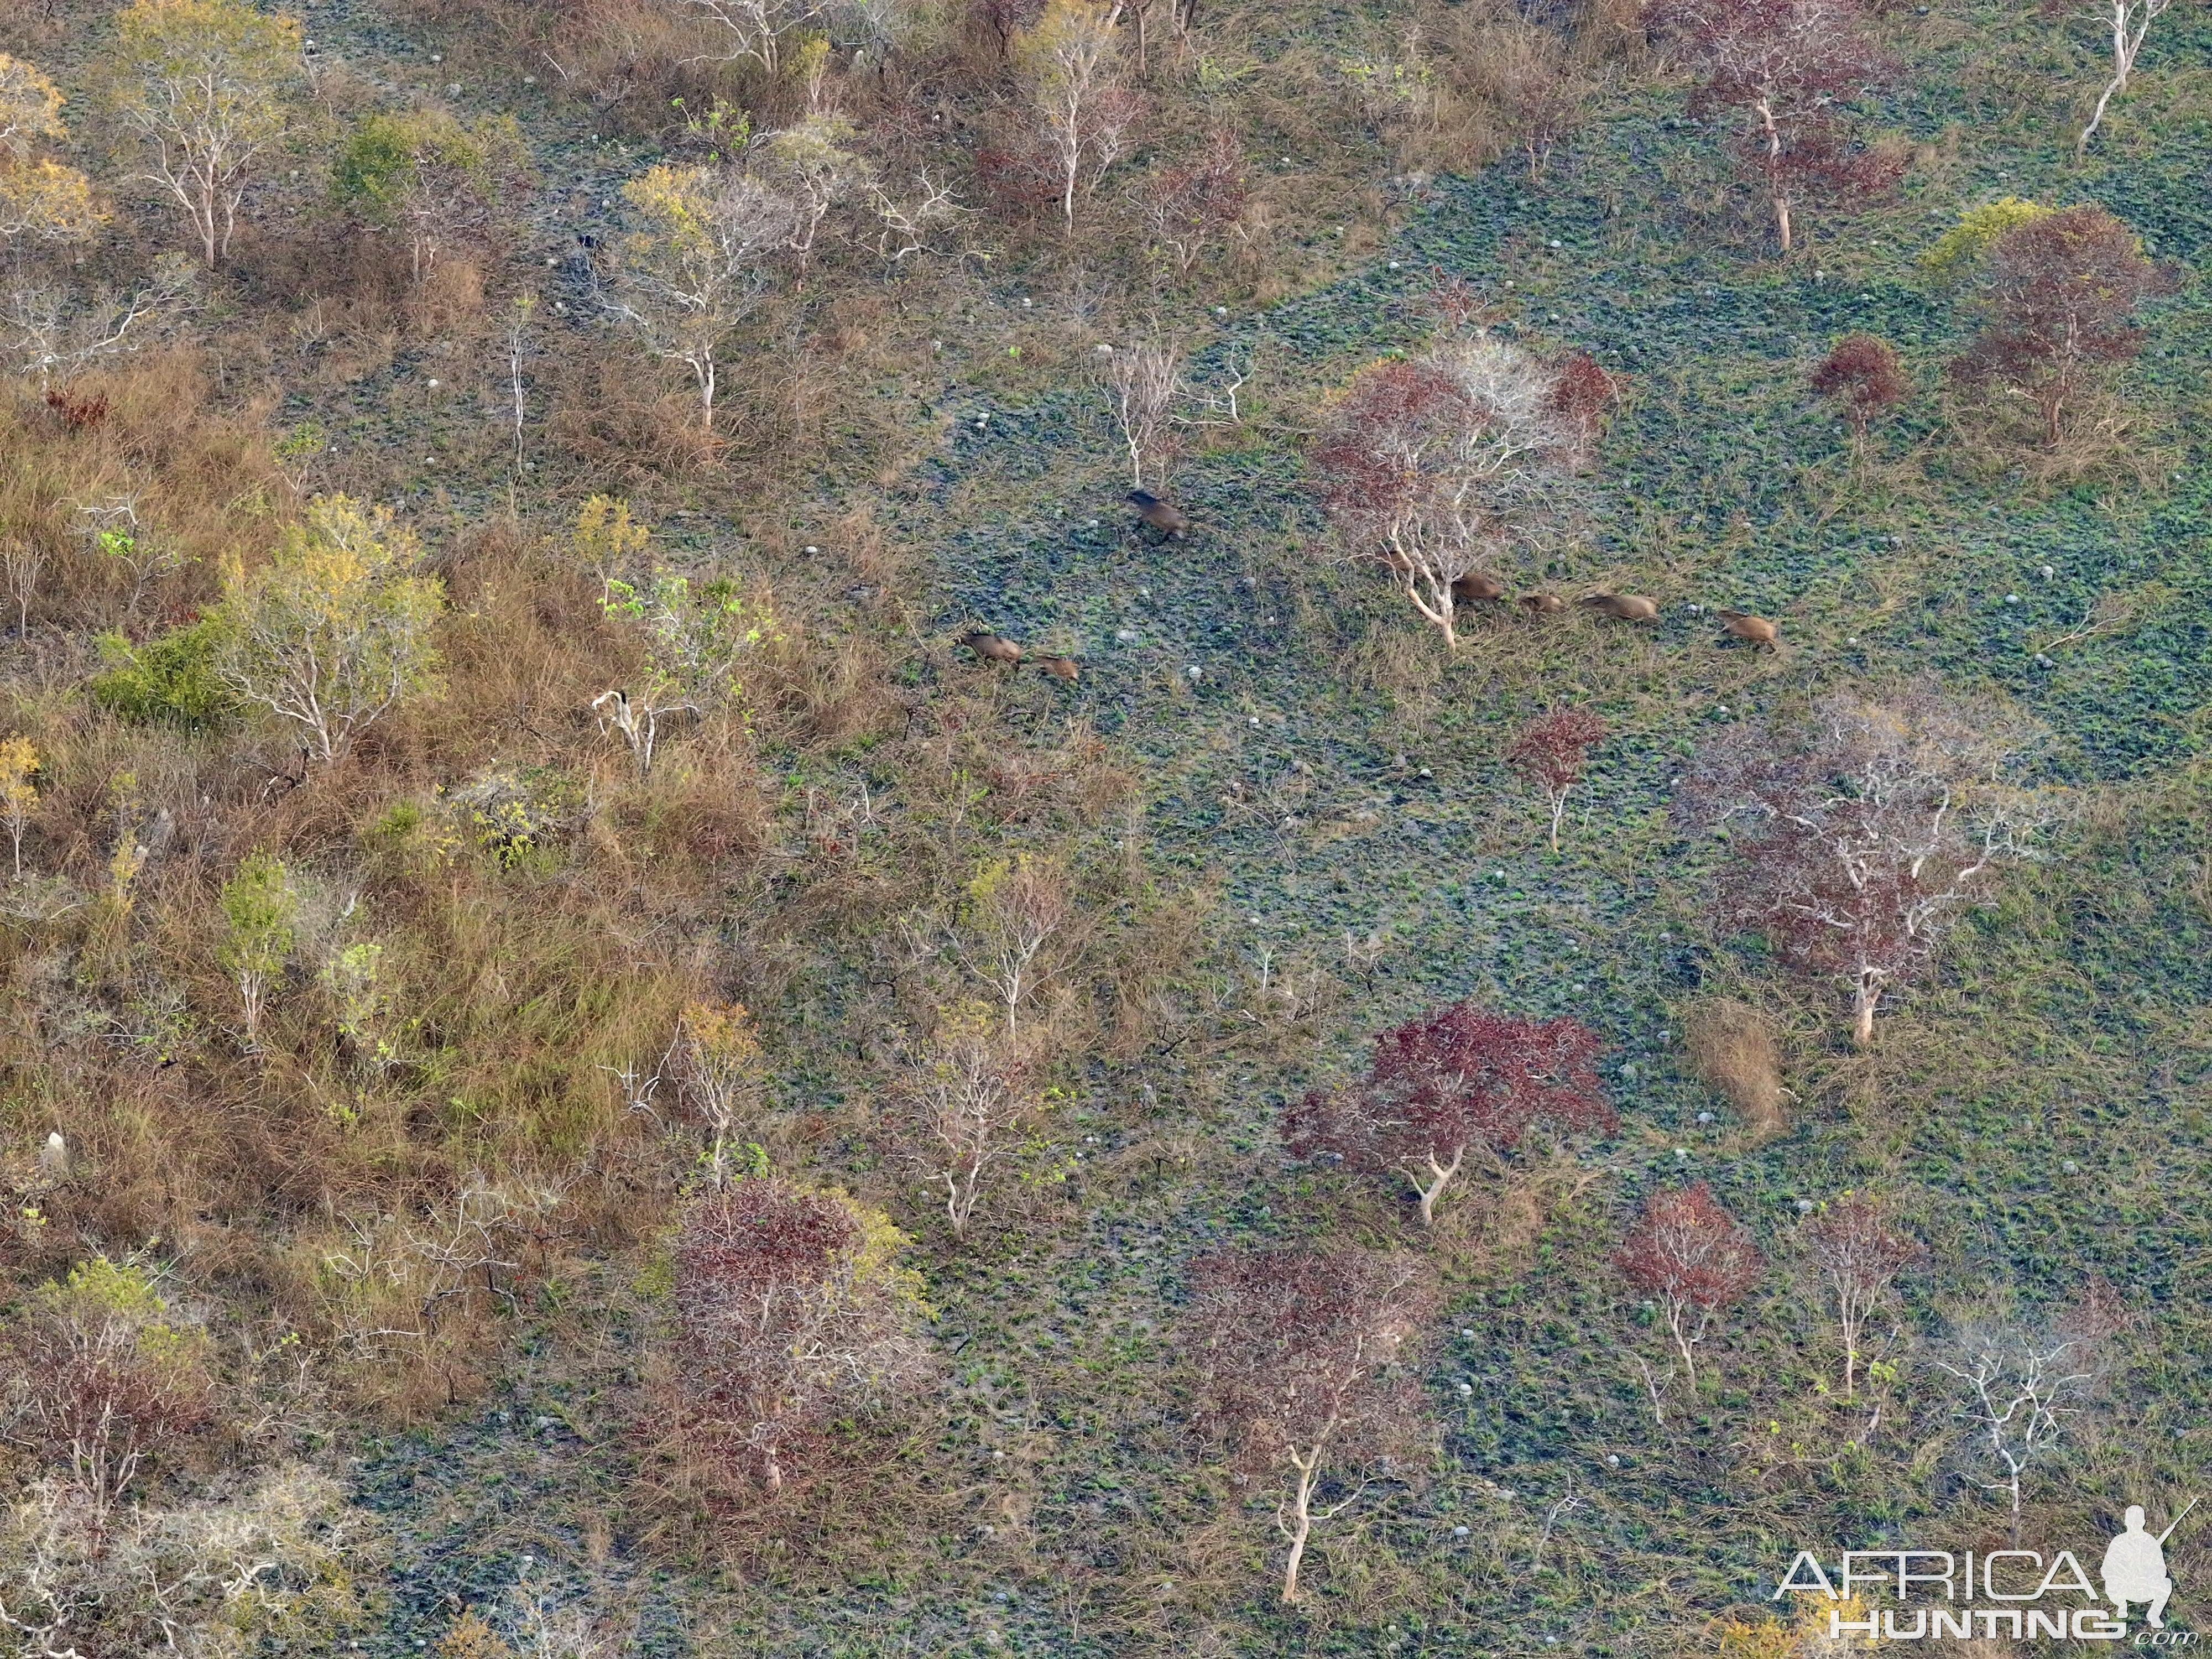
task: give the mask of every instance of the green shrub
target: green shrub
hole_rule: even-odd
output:
[[[210,729],[228,722],[240,712],[236,702],[216,670],[222,637],[220,623],[212,617],[167,632],[136,647],[119,633],[103,633],[96,641],[103,667],[89,682],[93,697],[102,707],[127,720],[146,723],[170,723],[192,729]]]

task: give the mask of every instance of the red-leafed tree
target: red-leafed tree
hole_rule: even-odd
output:
[[[1146,222],[1158,248],[1174,258],[1178,274],[1188,276],[1198,261],[1239,222],[1249,196],[1243,151],[1233,131],[1222,127],[1212,133],[1205,149],[1190,161],[1163,168],[1147,180],[1140,199]]]
[[[674,1349],[682,1428],[700,1455],[739,1485],[775,1493],[819,1441],[825,1426],[837,1415],[878,1407],[922,1385],[934,1368],[920,1330],[927,1318],[917,1276],[897,1262],[906,1241],[887,1219],[836,1193],[811,1191],[772,1177],[757,1175],[703,1195],[683,1213],[673,1249]]]
[[[1629,386],[1627,375],[1605,370],[1589,353],[1577,351],[1568,354],[1554,368],[1550,401],[1553,410],[1566,425],[1571,434],[1572,460],[1577,465],[1587,464],[1595,450],[1607,413],[1621,401]]]
[[[1704,1340],[1714,1320],[1742,1299],[1757,1282],[1764,1263],[1748,1234],[1717,1200],[1705,1183],[1654,1195],[1614,1259],[1634,1287],[1659,1298],[1670,1333],[1692,1383],[1695,1376],[1694,1348]]]
[[[1855,0],[1647,0],[1646,23],[1676,38],[1702,76],[1692,105],[1698,112],[1735,111],[1745,122],[1735,148],[1739,164],[1759,182],[1770,200],[1783,253],[1793,246],[1796,209],[1808,195],[1867,196],[1888,188],[1902,172],[1901,161],[1859,143],[1842,107],[1892,76],[1896,63],[1869,39]]]
[[[1554,366],[1495,336],[1479,334],[1440,343],[1417,359],[1381,361],[1361,370],[1331,398],[1311,458],[1324,507],[1352,557],[1382,564],[1395,574],[1416,609],[1456,646],[1455,583],[1523,549],[1546,546],[1570,530],[1574,521],[1571,475],[1587,457],[1597,411],[1584,412],[1588,376],[1578,358]]]
[[[1198,1421],[1223,1441],[1237,1460],[1288,1485],[1277,1510],[1277,1525],[1289,1543],[1281,1599],[1297,1601],[1300,1571],[1313,1527],[1342,1511],[1358,1495],[1359,1486],[1330,1504],[1326,1485],[1354,1472],[1386,1469],[1392,1460],[1419,1455],[1422,1394],[1415,1370],[1440,1302],[1433,1270],[1412,1256],[1344,1249],[1231,1252],[1195,1261],[1189,1271],[1190,1303],[1182,1326],[1183,1345],[1195,1373]]]
[[[1676,803],[1681,819],[1729,836],[1735,852],[1719,882],[1723,923],[1764,932],[1784,958],[1807,970],[1840,976],[1851,988],[1855,1041],[1869,1043],[1882,992],[1924,971],[1961,910],[1990,888],[2003,862],[2027,853],[2036,835],[2058,815],[2055,798],[2009,781],[2034,732],[2028,724],[1996,702],[1955,699],[1926,686],[1911,686],[1879,698],[1848,690],[1821,698],[1804,728],[1781,731],[1747,721],[1707,744],[1692,767]]]
[[[1805,1226],[1803,1237],[1808,1252],[1822,1273],[1835,1299],[1844,1353],[1844,1400],[1853,1399],[1862,1335],[1867,1318],[1892,1291],[1897,1275],[1919,1255],[1917,1243],[1895,1230],[1882,1206],[1861,1194],[1848,1194],[1829,1203]]]
[[[1565,1129],[1607,1128],[1615,1121],[1593,1066],[1602,1045],[1594,1033],[1571,1018],[1533,1022],[1501,1015],[1465,1000],[1435,1011],[1378,1036],[1368,1077],[1349,1088],[1312,1092],[1285,1112],[1283,1139],[1294,1157],[1330,1156],[1370,1173],[1401,1175],[1416,1190],[1423,1225],[1433,1224],[1436,1204],[1472,1154],[1496,1161],[1541,1121]]]
[[[1539,717],[1522,730],[1508,751],[1507,763],[1543,793],[1550,812],[1549,847],[1556,854],[1563,817],[1569,794],[1582,774],[1589,748],[1607,734],[1603,721],[1584,711],[1561,708]]]
[[[1813,372],[1809,380],[1814,392],[1835,404],[1845,416],[1853,433],[1855,455],[1863,455],[1871,422],[1905,400],[1911,392],[1911,382],[1896,349],[1879,338],[1856,332],[1841,339]]]
[[[2144,333],[2134,319],[2142,301],[2170,287],[2171,276],[2143,256],[2136,239],[2124,224],[2098,206],[2083,205],[2018,223],[1993,243],[1985,259],[1984,325],[1972,347],[1952,365],[1953,376],[1968,386],[1994,386],[2033,402],[2042,416],[2045,442],[2056,447],[2064,436],[2067,413],[2109,366],[2130,360],[2140,350]]]

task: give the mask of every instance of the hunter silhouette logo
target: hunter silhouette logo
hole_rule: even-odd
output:
[[[2063,1549],[2051,1555],[2024,1548],[1961,1553],[1915,1548],[1845,1551],[1833,1576],[1811,1551],[1799,1551],[1771,1598],[1814,1593],[1829,1601],[1827,1637],[1899,1642],[2008,1638],[2112,1642],[2129,1639],[2130,1608],[2141,1607],[2143,1626],[2132,1644],[2148,1647],[2193,1647],[2199,1638],[2192,1632],[2166,1632],[2163,1616],[2175,1588],[2165,1559],[2165,1544],[2199,1500],[2192,1497],[2160,1533],[2149,1532],[2143,1507],[2131,1504],[2124,1513],[2124,1529],[2106,1545],[2100,1564],[2101,1596],[2074,1551]],[[1894,1604],[1875,1607],[1865,1598],[1885,1589]]]
[[[2129,1506],[2124,1516],[2125,1530],[2112,1540],[2102,1560],[2101,1576],[2106,1595],[2121,1620],[2126,1620],[2130,1602],[2148,1602],[2147,1623],[2154,1629],[2163,1629],[2163,1613],[2173,1588],[2164,1561],[2163,1545],[2197,1501],[2193,1497],[2163,1532],[2154,1536],[2145,1530],[2145,1510],[2140,1506]]]

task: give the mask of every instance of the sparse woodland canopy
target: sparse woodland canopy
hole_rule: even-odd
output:
[[[2176,1518],[2206,1379],[2191,1294],[2211,1161],[2195,1116],[2212,971],[2203,595],[2207,12],[2136,0],[2083,17],[1820,0],[1390,0],[1352,9],[1310,0],[30,0],[0,9],[0,1654],[562,1659],[695,1653],[1799,1655],[1825,1627],[1771,1601],[1790,1543],[2051,1547]]]

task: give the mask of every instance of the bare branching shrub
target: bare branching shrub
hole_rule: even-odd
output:
[[[1173,258],[1178,276],[1188,276],[1209,251],[1234,232],[1243,216],[1250,193],[1242,149],[1234,133],[1224,127],[1213,130],[1204,149],[1190,161],[1160,168],[1146,180],[1139,199],[1146,222],[1158,248]]]
[[[356,1589],[369,1556],[359,1517],[335,1482],[302,1467],[267,1469],[239,1493],[170,1509],[135,1507],[125,1516],[102,1518],[81,1492],[59,1482],[40,1482],[10,1501],[0,1516],[0,1627],[10,1651],[28,1656],[176,1653],[216,1655],[251,1652],[310,1626],[328,1635],[360,1627],[368,1621]]]
[[[474,1380],[469,1368],[491,1335],[489,1317],[501,1304],[501,1276],[517,1270],[520,1243],[557,1210],[564,1196],[560,1182],[516,1178],[497,1181],[472,1170],[453,1193],[414,1208],[343,1219],[343,1240],[317,1253],[313,1277],[320,1319],[336,1346],[361,1367],[362,1390],[402,1408],[422,1406],[409,1365],[437,1385],[437,1399],[447,1403],[463,1398]]]
[[[1779,1048],[1770,1020],[1756,1008],[1740,1001],[1721,998],[1698,1006],[1685,1022],[1685,1047],[1695,1077],[1735,1109],[1748,1127],[1761,1136],[1775,1133],[1784,1126],[1787,1091],[1783,1083]]]
[[[37,376],[42,388],[57,377],[67,379],[102,362],[167,338],[187,312],[198,290],[198,274],[185,255],[161,255],[143,279],[121,289],[102,289],[86,295],[72,287],[18,279],[0,300],[7,349],[21,374]]]
[[[990,1189],[1036,1153],[1044,1108],[1032,1061],[1015,1039],[1000,1027],[998,1012],[984,1003],[970,1001],[948,1010],[925,1049],[916,1056],[901,1094],[919,1135],[927,1138],[921,1157],[932,1182],[944,1187],[946,1216],[956,1235],[964,1235],[978,1205]]]
[[[1848,1193],[1826,1205],[1803,1228],[1803,1245],[1821,1273],[1834,1300],[1844,1354],[1844,1400],[1853,1400],[1866,1322],[1893,1293],[1897,1275],[1920,1254],[1917,1243],[1899,1231],[1882,1206],[1865,1195]]]
[[[1251,1470],[1285,1482],[1275,1524],[1288,1543],[1281,1600],[1297,1601],[1300,1573],[1314,1527],[1345,1511],[1372,1480],[1409,1473],[1422,1448],[1424,1425],[1417,1371],[1440,1299],[1433,1271],[1410,1255],[1342,1249],[1243,1252],[1213,1255],[1193,1263],[1182,1345],[1196,1375],[1199,1421]]]
[[[888,1406],[923,1386],[935,1369],[921,1333],[927,1316],[918,1278],[897,1261],[906,1240],[885,1218],[834,1193],[811,1191],[778,1178],[757,1175],[703,1196],[684,1212],[673,1247],[674,1361],[684,1431],[695,1455],[722,1474],[735,1488],[775,1494],[817,1455],[833,1419]]]
[[[684,1097],[708,1121],[713,1138],[704,1160],[708,1182],[719,1192],[731,1177],[730,1143],[746,1117],[757,1109],[764,1073],[761,1048],[749,1012],[740,1004],[720,1006],[701,1002],[689,1005],[683,1012],[672,1058],[674,1073]]]
[[[2008,1500],[2012,1542],[2019,1546],[2025,1480],[2031,1470],[2053,1458],[2070,1428],[2087,1413],[2118,1358],[2115,1340],[2127,1323],[2125,1314],[2108,1285],[2094,1279],[2081,1300],[2041,1327],[1995,1321],[1969,1322],[1932,1362],[1956,1384],[1955,1419],[1960,1425],[1961,1446],[1972,1479]]]

